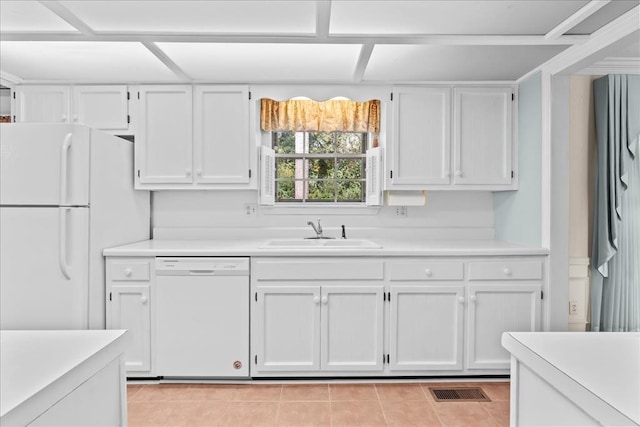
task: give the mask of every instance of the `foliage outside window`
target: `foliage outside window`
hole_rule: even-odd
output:
[[[365,201],[365,172],[367,141],[368,134],[363,132],[309,132],[277,131],[272,133],[272,145],[276,156],[275,180],[276,202],[293,203],[360,203]]]

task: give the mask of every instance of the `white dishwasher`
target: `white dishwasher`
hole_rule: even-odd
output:
[[[249,258],[181,257],[158,257],[155,264],[157,289],[154,298],[156,321],[156,373],[162,377],[206,377],[225,378],[249,377],[249,371]]]

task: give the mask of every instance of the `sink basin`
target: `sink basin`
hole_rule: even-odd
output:
[[[349,249],[380,249],[382,246],[372,241],[365,239],[304,239],[296,238],[294,239],[273,239],[266,242],[261,248],[271,248],[320,249],[338,249],[342,248]]]

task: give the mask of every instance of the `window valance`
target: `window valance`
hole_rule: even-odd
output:
[[[362,102],[358,102],[350,100],[330,100],[321,102],[310,100],[293,99],[284,101],[280,101],[265,98],[261,100],[261,130],[266,131],[305,131],[328,132],[340,131],[351,132],[370,132],[375,134],[379,133],[380,119],[380,100],[373,100]]]

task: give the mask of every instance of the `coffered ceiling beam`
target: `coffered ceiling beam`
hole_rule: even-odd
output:
[[[87,36],[92,36],[95,34],[94,30],[90,27],[83,21],[75,15],[64,6],[57,1],[40,1],[39,3],[46,8],[58,16],[76,29],[83,34]]]
[[[189,76],[172,60],[160,49],[152,42],[142,42],[143,45],[154,55],[168,68],[178,76],[180,80],[187,82],[191,82],[191,77]]]
[[[362,80],[372,53],[374,46],[375,45],[368,43],[362,45],[358,60],[355,68],[353,80],[356,83],[360,83]]]
[[[330,24],[331,6],[331,1],[327,0],[316,0],[316,35],[318,39],[322,40],[326,40],[329,35]]]
[[[325,39],[318,38],[314,35],[286,35],[276,36],[272,35],[204,34],[182,33],[126,33],[122,32],[114,33],[101,32],[93,35],[49,33],[2,32],[2,41],[94,41],[117,42],[172,42],[195,43],[249,43],[276,44],[281,43],[304,44],[398,44],[431,45],[501,45],[505,46],[526,45],[575,45],[584,43],[589,40],[589,36],[561,36],[556,38],[548,39],[544,36],[519,36],[485,35],[481,36],[467,35],[429,35],[395,36],[367,35],[341,36],[330,36]]]
[[[592,0],[584,6],[548,32],[545,36],[546,39],[553,39],[563,35],[566,32],[580,23],[611,2],[611,0]]]

